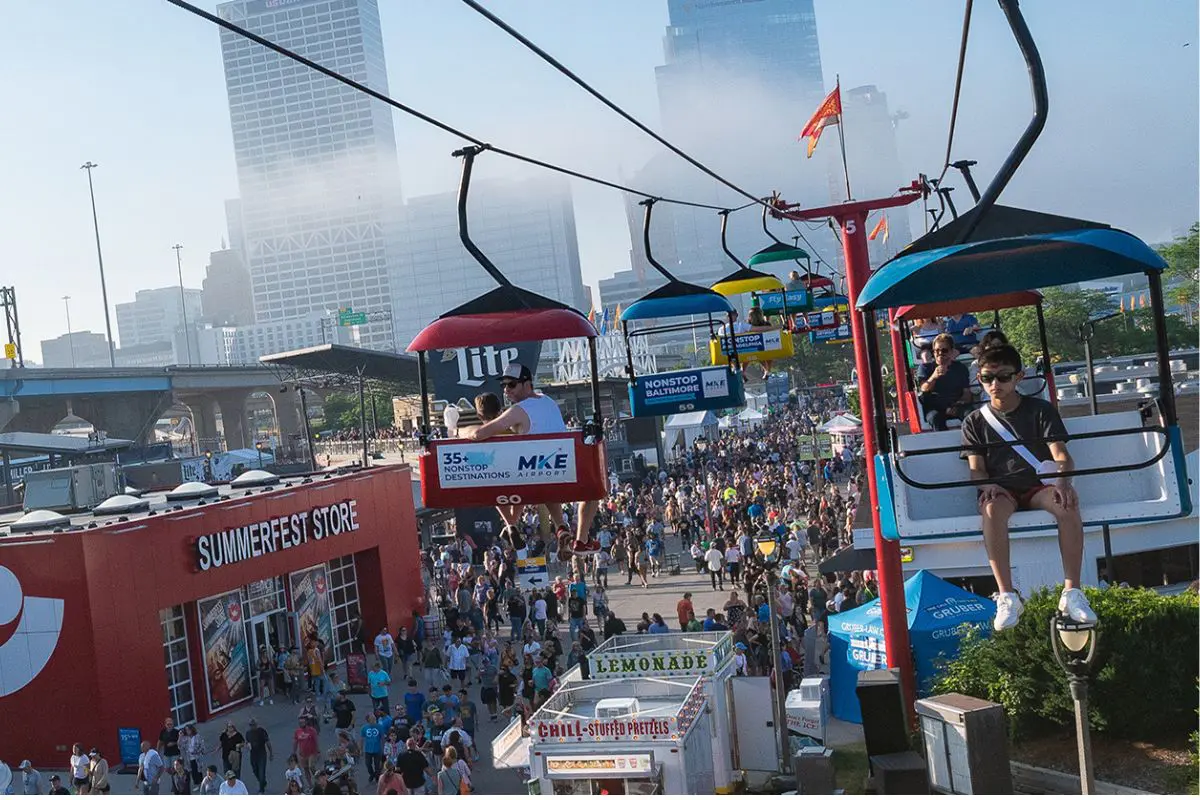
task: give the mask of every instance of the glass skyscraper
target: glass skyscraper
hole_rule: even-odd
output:
[[[656,69],[662,131],[671,140],[738,185],[761,197],[780,189],[788,201],[817,205],[829,201],[829,178],[822,150],[808,164],[796,137],[825,94],[813,0],[668,0],[669,24],[664,37],[664,64]],[[658,203],[654,210],[652,241],[656,258],[681,279],[707,286],[737,268],[720,249],[720,221],[714,211]],[[630,182],[663,195],[728,207],[740,206],[748,201],[671,154],[656,155]],[[603,304],[613,306],[603,287],[628,293],[634,283],[642,283],[646,292],[660,285],[663,279],[645,264],[641,243],[641,209],[630,206],[628,213],[633,250],[633,277],[620,276],[601,284]],[[768,244],[756,210],[749,209],[729,217],[729,247],[743,259]],[[832,258],[833,238],[806,230],[806,235]],[[791,227],[773,223],[776,234],[788,241]],[[690,334],[680,334],[679,341],[690,340]]]
[[[391,310],[389,246],[396,238],[401,202],[391,110],[370,97],[223,29],[220,34],[239,184],[238,235],[251,276],[255,319],[263,323],[351,306],[356,311]],[[230,21],[385,94],[388,87],[377,0],[236,0],[218,5],[218,14]],[[375,322],[359,330],[363,346],[390,350],[394,344],[390,322]]]

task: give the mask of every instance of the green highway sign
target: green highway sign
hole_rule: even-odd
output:
[[[367,312],[354,312],[351,308],[339,309],[338,318],[338,326],[350,326],[363,325],[367,324]]]

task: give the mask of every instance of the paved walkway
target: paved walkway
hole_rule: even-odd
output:
[[[664,571],[659,578],[649,578],[649,588],[643,588],[638,581],[626,587],[624,576],[611,569],[608,595],[610,607],[626,622],[632,632],[642,613],[661,613],[673,630],[679,627],[675,607],[684,592],[690,591],[697,618],[703,618],[705,608],[712,607],[720,610],[729,596],[730,586],[727,581],[725,591],[713,591],[708,574],[696,574],[690,555],[681,554],[681,575],[671,576]],[[245,707],[200,725],[199,729],[211,747],[216,743],[227,719],[232,719],[244,735],[248,719],[253,716],[269,733],[276,756],[268,765],[268,793],[281,793],[284,787],[283,775],[299,708],[277,697],[275,705]],[[508,720],[489,723],[484,705],[478,701],[478,687],[472,687],[472,697],[484,714],[479,718],[476,737],[480,758],[472,768],[476,792],[482,794],[524,794],[526,790],[519,774],[514,770],[492,768],[490,743],[503,729]],[[862,740],[861,727],[831,720],[830,744],[834,745]],[[112,775],[113,794],[134,794],[133,775]],[[52,774],[68,775],[65,756],[63,765],[37,765],[47,779]],[[361,719],[371,707],[366,694],[351,695]],[[322,725],[320,742],[324,750],[334,743],[333,725]],[[356,772],[362,793],[374,793],[373,788],[365,786],[366,775],[365,766],[359,766]],[[252,791],[257,787],[247,761],[241,778]],[[680,543],[676,536],[667,536],[667,553],[680,553]],[[393,705],[402,693],[400,676],[397,670],[392,699]],[[552,574],[565,573],[565,565],[559,564],[552,568]],[[208,763],[220,765],[219,753],[213,753]],[[14,781],[16,792],[20,792],[19,779]],[[116,753],[109,753],[110,762],[116,760]],[[169,794],[169,786],[164,786],[163,794]]]

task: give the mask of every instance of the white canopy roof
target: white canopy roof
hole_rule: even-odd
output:
[[[672,415],[666,419],[664,430],[677,430],[687,428],[705,427],[717,424],[717,417],[710,411],[697,411]]]
[[[761,412],[752,408],[747,407],[736,416],[743,420],[762,420],[765,415]]]
[[[817,430],[824,431],[828,431],[836,429],[849,429],[858,428],[862,425],[861,420],[849,413],[843,413],[835,416],[820,426]]]

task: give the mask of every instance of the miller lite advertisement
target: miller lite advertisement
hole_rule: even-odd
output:
[[[462,399],[472,406],[475,397],[480,394],[490,392],[495,394],[503,405],[504,397],[500,377],[509,363],[514,362],[527,366],[535,376],[541,351],[541,341],[533,341],[508,344],[471,347],[434,351],[429,354],[429,370],[436,399],[444,400],[456,404]]]

